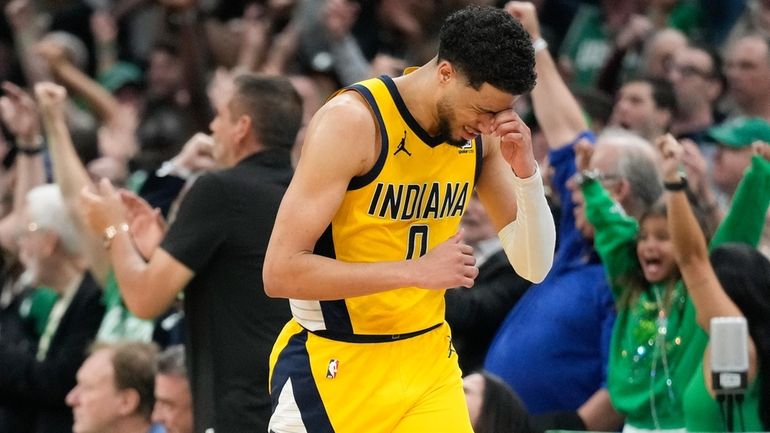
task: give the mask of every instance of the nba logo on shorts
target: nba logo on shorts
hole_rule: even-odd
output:
[[[326,378],[329,379],[334,379],[336,376],[338,371],[339,361],[335,359],[331,359],[329,362],[327,370]]]

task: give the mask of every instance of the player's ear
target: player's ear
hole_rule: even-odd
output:
[[[437,79],[440,84],[447,84],[455,77],[456,71],[452,63],[446,60],[443,60],[438,63],[437,74]]]

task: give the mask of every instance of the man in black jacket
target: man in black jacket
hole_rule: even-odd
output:
[[[288,304],[285,300],[267,298],[263,288],[262,264],[277,210],[292,174],[289,155],[302,119],[301,99],[286,78],[243,75],[236,78],[231,89],[216,95],[217,117],[210,123],[214,141],[213,155],[225,170],[204,175],[195,182],[181,203],[177,216],[159,247],[146,263],[137,252],[125,228],[126,218],[119,196],[106,181],[101,182],[98,193],[83,193],[84,212],[91,230],[104,236],[123,299],[130,310],[139,317],[152,318],[165,311],[183,288],[188,341],[186,345],[196,433],[266,431],[271,407],[268,391],[268,357],[277,335],[290,316]]]
[[[75,374],[84,358],[87,346],[95,335],[104,312],[100,300],[100,289],[86,271],[86,265],[80,254],[80,240],[65,207],[58,186],[44,185],[35,188],[27,194],[23,230],[19,241],[20,258],[26,269],[21,279],[29,286],[45,286],[54,290],[58,295],[37,343],[28,349],[0,340],[0,401],[5,413],[0,427],[16,432],[53,433],[72,432],[72,413],[65,403],[65,397],[75,384]]]

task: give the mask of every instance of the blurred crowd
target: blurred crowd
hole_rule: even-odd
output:
[[[470,412],[477,432],[568,430],[708,430],[721,422],[719,403],[709,395],[708,318],[720,316],[746,316],[751,334],[752,360],[746,403],[740,408],[744,431],[770,430],[770,333],[766,320],[770,305],[770,229],[770,0],[537,0],[530,2],[457,0],[6,0],[0,26],[0,160],[0,432],[214,432],[240,431],[238,410],[224,417],[217,411],[241,395],[217,388],[246,386],[239,369],[252,360],[228,363],[224,374],[210,344],[222,344],[224,353],[256,351],[261,380],[254,403],[269,416],[266,371],[271,342],[290,315],[286,300],[267,300],[258,282],[260,303],[246,307],[248,292],[223,309],[199,289],[229,279],[211,267],[238,261],[239,245],[215,260],[203,249],[221,247],[214,233],[264,216],[247,214],[239,220],[224,216],[233,210],[200,202],[219,194],[212,183],[250,194],[272,194],[204,176],[236,167],[240,137],[223,123],[230,103],[259,85],[236,79],[244,74],[279,76],[291,83],[302,104],[281,107],[292,95],[276,84],[273,98],[255,96],[250,118],[276,111],[265,123],[281,124],[281,139],[264,146],[287,152],[286,165],[269,180],[284,186],[300,157],[304,129],[317,109],[340,88],[381,74],[395,77],[434,58],[440,25],[450,13],[470,4],[503,7],[520,20],[535,42],[538,87],[518,100],[516,109],[529,126],[557,225],[557,249],[553,269],[544,282],[533,285],[515,274],[477,197],[470,199],[463,221],[466,241],[473,245],[480,273],[474,287],[446,291],[447,317],[466,380]],[[157,251],[167,252],[194,273],[180,278],[161,272],[152,279],[135,279],[109,248],[125,232],[143,263],[159,262]],[[229,346],[207,328],[235,329],[264,314],[269,336],[256,331]],[[161,302],[150,304],[125,292],[139,286],[156,287],[166,280],[172,286]],[[98,224],[110,209],[121,208],[125,224]],[[238,205],[259,207],[261,197],[247,197]],[[256,123],[257,136],[272,131],[270,124]],[[237,307],[254,308],[241,317],[231,312]],[[732,286],[748,291],[736,298]],[[184,241],[200,234],[198,245]],[[262,260],[264,250],[249,252]]]

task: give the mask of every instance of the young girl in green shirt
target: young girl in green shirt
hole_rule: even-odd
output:
[[[674,255],[697,312],[697,323],[708,332],[712,317],[745,316],[749,330],[749,367],[747,388],[740,401],[733,408],[717,403],[713,389],[710,365],[710,347],[706,348],[695,374],[685,389],[684,398],[685,425],[688,431],[706,432],[727,431],[766,431],[770,426],[770,389],[766,365],[770,365],[770,299],[770,262],[754,248],[760,238],[744,239],[745,243],[724,244],[713,251],[710,261],[703,231],[699,230],[691,206],[682,191],[670,191],[667,196],[669,230],[672,236]],[[757,156],[739,189],[755,188],[759,191],[770,191],[770,144],[756,145]],[[681,182],[677,167],[681,162],[682,146],[669,136],[658,142],[663,161],[664,177],[669,182]],[[764,216],[768,206],[767,192],[754,204],[758,207],[747,213],[737,214],[734,208],[725,220],[728,225],[736,218],[749,225],[758,222],[757,216]],[[725,410],[732,410],[731,416],[726,416]],[[733,420],[733,425],[727,425],[727,420]]]
[[[700,365],[708,339],[707,334],[698,326],[695,309],[676,262],[664,206],[656,206],[637,221],[624,213],[598,181],[588,181],[581,184],[588,219],[595,229],[594,245],[604,264],[616,302],[617,316],[611,341],[608,374],[608,388],[614,408],[626,416],[625,431],[683,431],[685,426],[683,403],[685,390]],[[763,225],[749,222],[726,218],[712,241],[712,247],[725,242],[759,238]],[[764,213],[758,216],[757,205],[767,193],[760,188],[745,188],[741,194],[736,193],[731,212],[763,219]],[[578,145],[578,161],[589,161],[591,150],[589,145]],[[587,162],[580,162],[578,167],[587,168]],[[680,184],[670,184],[668,188],[678,188]]]

